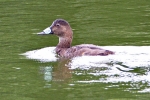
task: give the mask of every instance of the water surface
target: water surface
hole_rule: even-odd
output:
[[[127,99],[132,100],[145,100],[149,99],[150,86],[149,77],[149,63],[147,53],[149,56],[150,47],[149,49],[150,41],[150,21],[149,23],[150,15],[150,3],[146,0],[139,1],[133,0],[108,0],[104,1],[94,0],[84,0],[68,1],[70,0],[62,1],[58,0],[52,1],[42,1],[36,0],[32,1],[28,0],[0,0],[0,21],[1,25],[0,30],[1,53],[0,60],[0,93],[1,99],[10,100],[39,100],[43,99],[45,100],[49,99],[60,100],[75,100],[79,99],[86,100],[99,100],[116,99],[123,100]],[[43,37],[35,35],[35,33],[39,32],[51,24],[53,20],[58,18],[62,18],[67,20],[73,29],[74,35],[73,45],[85,43],[89,43],[104,46],[112,47],[113,50],[119,50],[112,46],[133,46],[135,47],[127,49],[134,51],[138,54],[137,51],[136,46],[145,46],[144,51],[140,51],[141,55],[134,55],[127,52],[127,56],[129,56],[129,62],[133,56],[134,66],[129,65],[132,63],[102,63],[100,67],[98,63],[91,66],[90,59],[89,57],[75,59],[66,61],[54,60],[50,62],[42,62],[36,59],[28,59],[24,56],[19,54],[25,53],[28,51],[39,50],[42,48],[51,47],[55,47],[58,42],[58,38],[54,36],[43,36]],[[82,61],[82,59],[87,59],[85,63],[81,62],[77,65],[76,61]],[[76,67],[69,68],[67,64],[75,64]],[[120,56],[120,60],[128,59]],[[142,62],[144,65],[136,65]],[[100,61],[96,60],[98,62],[103,62],[103,58]],[[94,58],[91,62],[95,62]],[[113,66],[115,65],[120,67]]]

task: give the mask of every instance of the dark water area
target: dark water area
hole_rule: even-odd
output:
[[[102,67],[98,67],[99,65],[85,69],[83,68],[84,66],[71,69],[68,66],[69,63],[74,61],[63,61],[41,62],[37,60],[29,59],[19,54],[25,53],[25,52],[47,47],[53,47],[57,45],[59,39],[55,36],[37,36],[36,34],[52,24],[54,19],[61,18],[67,20],[70,24],[74,32],[73,45],[87,43],[103,46],[146,46],[147,50],[144,51],[150,51],[149,47],[150,43],[150,2],[146,0],[139,1],[135,0],[79,0],[71,1],[67,0],[63,1],[57,0],[53,1],[29,0],[0,0],[0,44],[0,81],[0,98],[3,100],[74,100],[148,100],[150,97],[150,82],[149,78],[150,74],[150,62],[146,60],[147,66],[135,66],[133,67],[124,65],[120,62],[115,65],[122,65],[119,68],[110,63],[105,65]],[[143,57],[143,56],[136,57],[137,59]],[[109,81],[105,81],[106,77]],[[139,60],[134,63],[140,62]],[[111,80],[119,78],[117,80]],[[137,51],[136,49],[132,51]],[[88,62],[86,66],[88,66]]]

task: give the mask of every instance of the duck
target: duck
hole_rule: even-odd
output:
[[[63,58],[70,58],[82,56],[106,56],[115,54],[115,52],[113,51],[103,49],[99,46],[92,44],[83,44],[72,46],[71,45],[73,38],[73,33],[72,29],[70,25],[66,20],[62,19],[57,19],[53,21],[52,24],[41,32],[37,33],[39,35],[43,35],[52,34],[56,35],[59,39],[59,41],[55,49],[56,54],[60,57]]]

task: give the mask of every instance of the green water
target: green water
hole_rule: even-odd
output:
[[[150,46],[150,2],[147,0],[80,0],[76,0],[72,1],[68,0],[63,1],[57,0],[52,1],[44,0],[46,1],[38,0],[0,0],[0,49],[0,99],[3,100],[72,100],[131,100],[148,100],[150,97],[149,93],[139,93],[137,92],[139,88],[129,88],[133,87],[134,83],[79,83],[76,81],[83,80],[90,80],[91,76],[94,80],[95,79],[100,77],[94,77],[87,74],[89,70],[70,70],[66,67],[64,63],[60,65],[60,62],[45,63],[41,63],[37,61],[27,59],[23,56],[18,55],[27,51],[33,50],[50,46],[54,46],[58,43],[58,38],[54,36],[45,36],[41,37],[33,34],[39,32],[51,24],[54,19],[61,18],[66,19],[70,24],[74,31],[74,38],[73,45],[84,43],[90,43],[98,45],[119,45],[123,46],[127,45],[142,46]],[[50,70],[52,74],[53,78],[48,80],[44,80],[44,71],[45,67],[51,68],[52,65],[52,71]],[[86,73],[82,75],[77,75],[74,73]],[[143,87],[147,87],[147,84],[138,83],[143,85]]]

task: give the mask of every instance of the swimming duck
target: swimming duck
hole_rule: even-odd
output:
[[[66,58],[70,58],[80,56],[106,56],[112,54],[114,54],[114,52],[109,50],[106,50],[99,47],[101,46],[97,46],[92,44],[84,44],[73,46],[71,46],[71,45],[73,38],[73,32],[71,27],[67,21],[62,19],[55,19],[57,20],[53,21],[52,25],[41,32],[36,34],[40,35],[49,34],[53,34],[59,37],[59,43],[57,45],[55,50],[57,54],[61,57]]]

